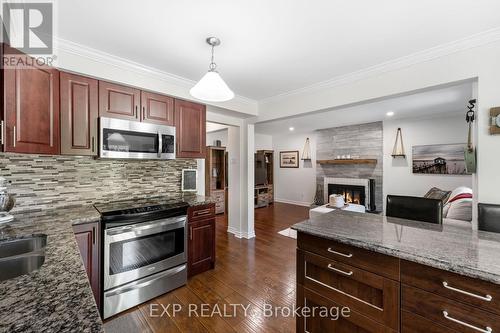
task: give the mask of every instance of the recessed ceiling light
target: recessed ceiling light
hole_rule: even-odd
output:
[[[289,127],[289,131],[294,131],[294,127]]]
[[[392,117],[395,113],[392,111],[390,111],[386,113],[386,116]]]

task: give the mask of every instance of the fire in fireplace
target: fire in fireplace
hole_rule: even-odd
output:
[[[366,204],[366,195],[364,186],[351,185],[337,184],[328,184],[328,195],[334,194],[338,194],[343,196],[346,203],[350,203],[357,204],[365,206]]]

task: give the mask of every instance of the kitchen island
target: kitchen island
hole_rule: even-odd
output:
[[[321,318],[297,318],[297,332],[318,332],[322,331],[341,332],[479,332],[499,331],[500,318],[500,235],[481,231],[473,231],[469,222],[452,222],[439,225],[373,215],[338,210],[296,224],[292,228],[298,231],[297,248],[297,305],[348,306],[351,310],[351,317],[332,320]]]

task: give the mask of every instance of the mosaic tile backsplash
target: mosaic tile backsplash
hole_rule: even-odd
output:
[[[38,210],[61,207],[76,206],[123,199],[139,198],[151,195],[168,195],[181,193],[181,170],[187,168],[196,168],[196,159],[180,159],[163,161],[153,160],[102,160],[89,157],[73,156],[32,155],[5,153],[0,153],[0,175],[10,181],[9,192],[15,195],[16,203],[13,212]]]

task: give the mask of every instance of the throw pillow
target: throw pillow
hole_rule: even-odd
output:
[[[441,200],[443,203],[444,206],[448,200],[449,196],[450,198],[451,191],[445,191],[435,187],[432,187],[424,196],[424,198],[435,199]]]

